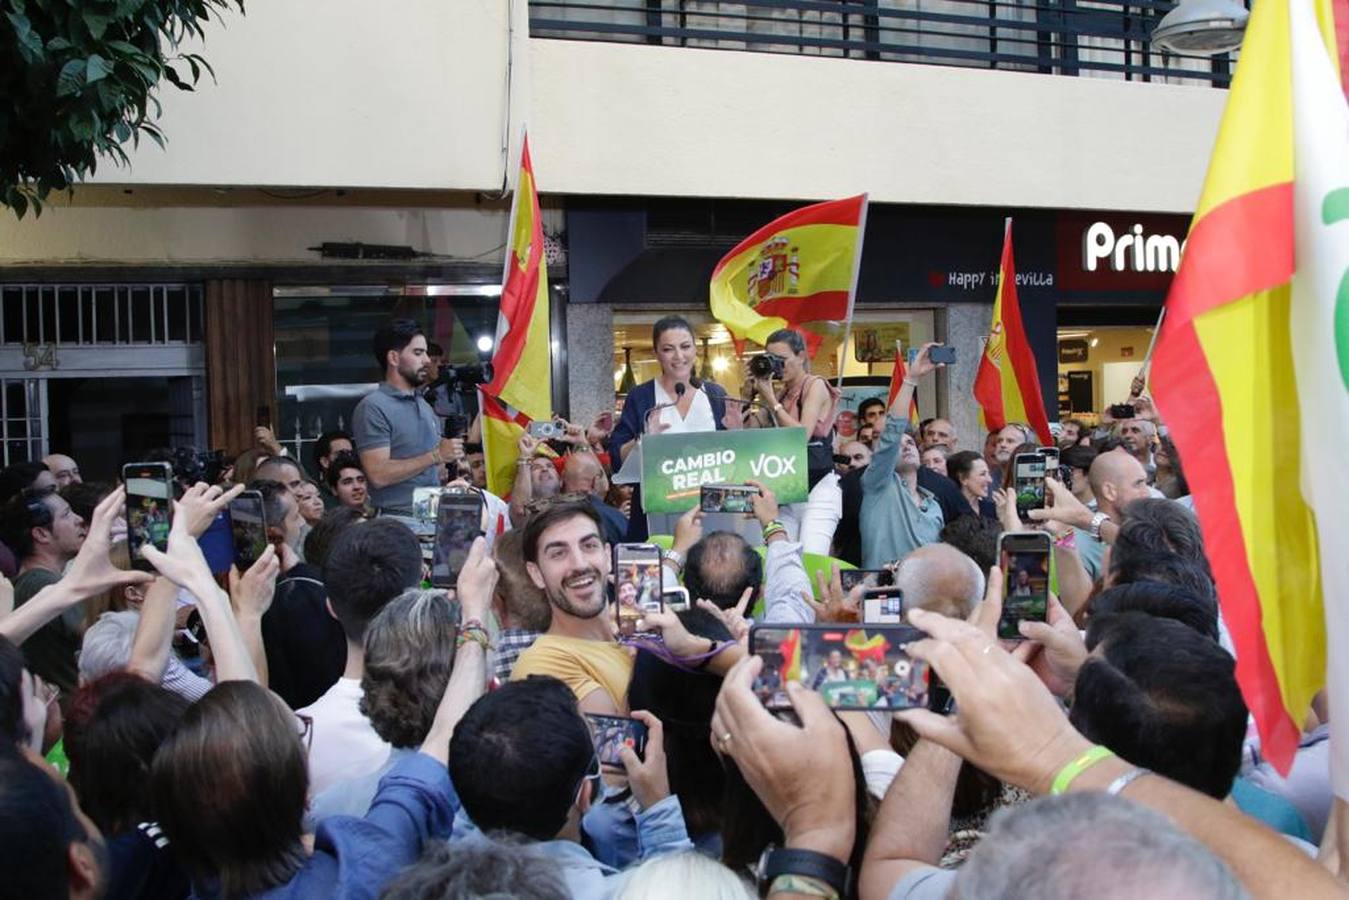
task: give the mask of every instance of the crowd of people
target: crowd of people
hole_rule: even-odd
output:
[[[736,396],[696,377],[697,342],[688,321],[668,316],[652,329],[660,374],[586,426],[558,420],[552,437],[521,435],[510,493],[489,493],[478,426],[453,436],[424,393],[437,371],[417,323],[395,319],[372,339],[382,384],[357,406],[350,432],[324,433],[301,461],[259,425],[254,446],[205,479],[193,453],[150,453],[175,467],[175,498],[167,545],[133,566],[126,539],[126,486],[83,482],[77,461],[60,454],[0,470],[0,895],[21,898],[548,898],[1309,897],[1341,893],[1341,809],[1329,786],[1325,704],[1308,709],[1297,760],[1286,778],[1262,759],[1178,455],[1139,381],[1130,420],[1055,423],[1058,465],[1045,480],[1046,504],[1018,516],[1012,462],[1041,448],[1031,428],[1015,422],[986,435],[960,435],[946,418],[909,425],[912,395],[939,368],[922,347],[894,399],[863,402],[856,436],[838,437],[839,391],[814,373],[800,334],[774,333]],[[640,492],[613,479],[645,434],[802,427],[811,483],[806,501],[788,504],[760,485],[739,528],[718,528],[697,508],[663,519],[644,515]],[[892,668],[848,659],[850,641],[832,636],[817,670],[791,680],[789,658],[752,653],[753,625],[864,627],[863,584],[844,590],[839,569],[851,566],[888,571],[916,636]],[[482,494],[482,523],[451,590],[431,589],[417,491],[449,486]],[[1002,533],[1048,532],[1053,586],[1043,621],[1020,621],[1018,640],[998,639],[1008,589],[997,550]],[[644,602],[635,629],[617,628],[613,547],[668,533],[660,563],[666,587],[682,584],[691,601],[685,609]],[[262,495],[268,546],[242,571],[209,540],[244,489]],[[824,699],[832,684],[860,671],[901,686],[904,709],[838,710]],[[615,740],[615,717],[639,722],[644,741]]]

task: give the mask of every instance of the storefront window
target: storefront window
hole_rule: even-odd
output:
[[[399,288],[288,288],[276,290],[274,320],[277,378],[276,432],[279,440],[308,466],[310,445],[326,430],[350,430],[352,413],[357,402],[383,377],[372,354],[371,342],[374,332],[391,318],[404,317],[419,320],[429,340],[445,350],[441,363],[467,364],[479,361],[478,338],[495,334],[499,306],[497,285],[434,285]]]
[[[1101,411],[1110,404],[1125,402],[1130,393],[1131,382],[1139,373],[1152,339],[1154,328],[1102,326],[1090,328],[1067,328],[1058,330],[1058,386],[1060,419],[1072,417],[1093,425],[1099,423]]]

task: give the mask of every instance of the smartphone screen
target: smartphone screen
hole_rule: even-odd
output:
[[[147,570],[150,565],[144,560],[143,551],[144,545],[151,544],[161,551],[166,551],[171,522],[172,486],[172,466],[168,463],[132,463],[123,467],[123,478],[127,493],[126,519],[130,554],[134,567]]]
[[[437,487],[416,487],[413,492],[413,517],[420,521],[433,523],[437,521],[440,497],[443,492],[443,488]]]
[[[645,612],[662,610],[662,579],[661,550],[656,544],[641,544],[618,544],[614,546],[615,614],[620,636],[631,636],[637,632],[637,623]]]
[[[596,753],[602,766],[608,766],[621,769],[625,768],[620,753],[624,746],[631,748],[640,759],[644,757],[648,733],[646,725],[640,721],[632,718],[594,714],[585,714],[592,732]]]
[[[241,573],[251,567],[266,549],[268,538],[263,497],[259,491],[244,491],[229,503],[229,514],[232,537],[234,564]]]
[[[1030,521],[1028,513],[1032,509],[1043,508],[1045,496],[1045,482],[1046,462],[1044,457],[1038,453],[1030,454],[1023,453],[1016,456],[1014,460],[1014,486],[1018,516],[1023,521]]]
[[[483,503],[482,495],[475,491],[469,492],[443,491],[438,503],[432,566],[432,586],[445,588],[454,587],[474,540],[482,533],[481,522]]]
[[[1037,452],[1045,459],[1046,471],[1052,473],[1058,468],[1060,459],[1060,452],[1058,447],[1041,447]]]
[[[786,681],[796,681],[820,693],[831,707],[842,710],[893,710],[928,706],[929,670],[925,662],[910,658],[901,647],[907,643],[925,638],[926,634],[908,625],[889,625],[852,628],[818,624],[807,626],[755,626],[751,631],[751,651],[763,659],[763,666],[752,687],[769,710],[792,710],[784,686]]]
[[[1051,548],[1050,535],[1042,532],[1002,534],[999,541],[1000,559],[1004,577],[1004,597],[1002,613],[997,629],[998,637],[1005,639],[1021,639],[1018,624],[1022,621],[1046,621],[1049,584],[1049,557]]]
[[[270,428],[272,423],[270,406],[266,404],[261,404],[256,407],[255,414],[255,423],[257,426]]]
[[[714,484],[700,487],[700,508],[702,512],[741,514],[753,514],[752,498],[760,493],[757,488],[746,485]]]
[[[889,569],[840,569],[840,582],[842,589],[846,592],[858,585],[868,588],[886,587],[893,584],[893,571]]]
[[[897,586],[891,586],[865,588],[862,596],[863,622],[868,625],[878,624],[891,625],[903,624],[903,615],[904,609],[902,592]]]

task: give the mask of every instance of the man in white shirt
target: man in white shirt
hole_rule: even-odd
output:
[[[311,798],[335,783],[369,774],[384,765],[391,747],[378,736],[360,707],[363,694],[361,683],[365,671],[363,644],[366,626],[382,608],[408,588],[418,585],[422,575],[422,554],[416,537],[405,525],[386,517],[348,528],[337,537],[330,550],[323,570],[330,611],[342,626],[347,640],[347,662],[342,676],[319,700],[297,712],[312,721],[312,737],[309,753],[309,789]]]

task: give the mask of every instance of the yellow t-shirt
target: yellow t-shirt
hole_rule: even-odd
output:
[[[532,675],[548,675],[563,681],[573,692],[579,701],[599,687],[607,692],[620,712],[626,712],[626,694],[633,667],[632,656],[618,643],[566,637],[544,634],[519,656],[512,670],[511,680],[520,680]]]

